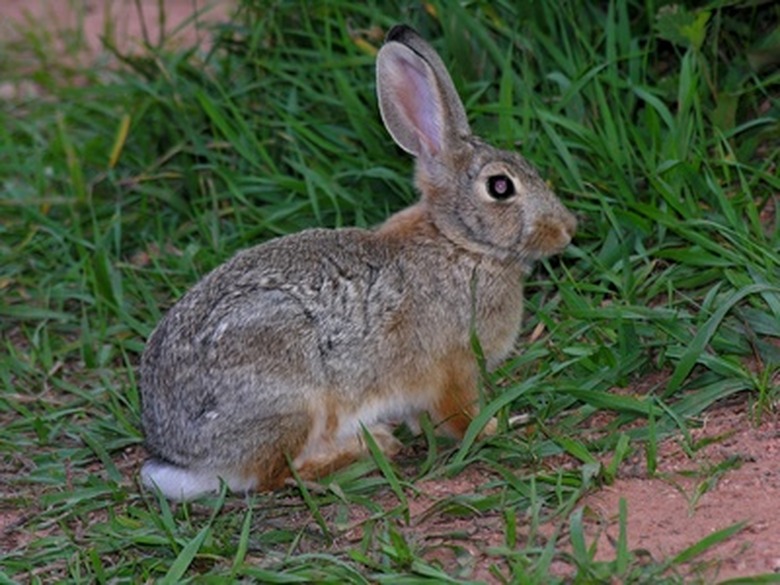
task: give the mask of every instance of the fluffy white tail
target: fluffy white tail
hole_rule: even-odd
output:
[[[150,459],[145,462],[140,472],[143,485],[152,490],[157,489],[169,499],[178,501],[191,500],[205,495],[217,493],[220,488],[220,478],[224,481],[231,491],[248,491],[254,487],[254,481],[242,478],[233,473],[226,473],[208,469],[189,469],[176,466],[172,464]]]

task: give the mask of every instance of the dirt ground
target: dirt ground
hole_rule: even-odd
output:
[[[655,560],[669,558],[713,533],[738,522],[745,522],[743,529],[704,555],[711,560],[707,581],[766,573],[780,573],[780,421],[776,415],[765,415],[760,425],[755,424],[744,399],[719,406],[702,416],[702,427],[691,431],[694,442],[704,446],[690,454],[679,440],[669,440],[659,445],[657,474],[650,479],[641,459],[624,464],[615,483],[584,499],[591,538],[598,539],[598,558],[614,559],[618,530],[618,508],[621,497],[628,505],[628,541],[630,550],[642,549]],[[140,15],[135,0],[85,0],[81,3],[62,0],[3,0],[0,9],[0,35],[15,34],[14,22],[25,22],[43,30],[55,23],[62,27],[73,27],[78,20],[72,8],[79,5],[84,11],[83,41],[90,51],[101,52],[100,38],[109,30],[122,50],[138,46],[143,38],[156,45],[162,37],[169,43],[185,43],[206,39],[199,25],[225,17],[234,4],[229,1],[165,0],[166,22],[159,20],[158,0],[140,0]],[[466,493],[478,489],[485,479],[480,470],[468,470],[458,478],[445,482],[424,482],[417,486],[420,493],[411,500],[412,526],[430,536],[449,533],[456,527],[436,525],[438,516],[430,514],[426,503],[435,502],[445,494]],[[461,543],[475,559],[488,558],[487,548],[500,544],[502,519],[487,517],[481,522],[470,521],[468,540]],[[472,578],[494,581],[489,574],[473,566]],[[210,7],[181,29],[178,27],[196,11]],[[160,37],[161,24],[168,32],[177,31],[175,35]],[[0,529],[6,523],[20,520],[0,517]]]
[[[628,548],[640,558],[660,562],[671,558],[716,532],[743,522],[742,528],[728,539],[674,570],[679,574],[709,583],[730,579],[780,572],[780,416],[765,414],[758,425],[745,396],[714,407],[699,418],[700,427],[690,429],[690,441],[686,443],[679,437],[663,441],[658,445],[657,468],[652,477],[646,472],[644,451],[623,463],[613,484],[588,495],[578,504],[584,508],[585,529],[589,545],[597,543],[596,561],[615,560],[619,533],[619,501],[625,499],[628,511],[627,530]],[[409,526],[434,551],[430,559],[456,571],[463,568],[457,550],[465,548],[470,564],[467,574],[470,579],[486,583],[501,583],[487,568],[497,564],[497,557],[489,551],[504,546],[505,519],[497,512],[457,520],[451,515],[436,513],[436,503],[446,496],[482,492],[489,470],[471,466],[452,479],[416,483],[417,494],[409,497],[410,519]],[[574,568],[563,561],[554,561],[551,571],[561,577],[573,577]],[[542,538],[551,538],[561,518],[539,528]],[[558,536],[564,539],[558,550],[567,550],[565,528]],[[358,542],[362,532],[357,528],[351,538]],[[396,503],[392,495],[387,495],[387,508]],[[518,526],[518,535],[521,540],[526,528]],[[573,464],[562,457],[560,465]],[[448,535],[462,535],[455,541]]]
[[[94,56],[102,51],[101,38],[110,38],[122,52],[141,46],[144,41],[154,46],[165,44],[169,46],[190,46],[195,41],[202,43],[209,41],[204,28],[209,23],[223,21],[237,3],[232,0],[16,0],[1,0],[0,5],[0,36],[13,35],[26,26],[35,32],[43,34],[60,31],[68,31],[62,40],[82,43]],[[164,12],[158,8],[164,3]],[[25,25],[19,28],[18,23]]]
[[[586,498],[583,503],[591,510],[593,534],[599,537],[599,559],[614,558],[614,544],[618,536],[618,507],[620,498],[626,499],[628,510],[627,526],[629,549],[644,549],[655,559],[663,559],[675,555],[713,533],[740,522],[745,522],[742,530],[698,559],[713,560],[709,573],[712,578],[723,579],[766,573],[780,573],[780,419],[777,414],[763,416],[763,421],[758,425],[752,420],[749,406],[743,398],[716,407],[702,415],[702,427],[691,430],[692,443],[703,447],[687,454],[680,439],[667,440],[658,447],[658,470],[653,478],[648,477],[643,461],[624,464],[614,484]]]

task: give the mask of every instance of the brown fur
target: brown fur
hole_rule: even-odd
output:
[[[241,475],[248,478],[255,478],[256,484],[255,490],[266,491],[282,488],[287,478],[291,477],[288,461],[293,459],[301,449],[306,439],[306,434],[293,437],[283,446],[278,445],[271,448],[265,447],[260,450],[253,459],[242,468]]]
[[[447,433],[457,439],[461,439],[478,411],[478,402],[477,369],[475,357],[471,352],[463,351],[448,357],[439,364],[436,377],[440,380],[437,399],[431,410],[431,417],[434,423],[440,424]]]

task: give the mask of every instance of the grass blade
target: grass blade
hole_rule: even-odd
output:
[[[197,535],[184,546],[164,577],[159,581],[160,585],[173,585],[179,583],[197,555],[211,529],[210,524],[203,527]]]

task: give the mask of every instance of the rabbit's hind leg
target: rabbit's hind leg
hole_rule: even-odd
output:
[[[300,453],[311,440],[312,429],[316,426],[310,414],[303,412],[299,412],[295,414],[279,417],[275,429],[278,435],[274,440],[262,445],[244,465],[240,476],[251,479],[254,489],[258,491],[276,490],[285,486],[285,480],[291,476],[289,463]]]
[[[284,486],[285,482],[291,475],[290,465],[302,480],[316,480],[350,464],[368,453],[363,434],[363,426],[353,413],[347,413],[340,402],[335,399],[325,399],[310,406],[308,413],[292,418],[288,417],[279,421],[280,439],[273,447],[267,446],[257,453],[250,463],[242,468],[242,477],[253,478],[253,488],[260,490],[277,489]],[[366,423],[367,429],[382,452],[390,457],[400,449],[400,443],[393,435],[389,426],[378,422]]]
[[[325,440],[314,448],[308,448],[297,457],[293,463],[297,473],[303,480],[316,480],[350,464],[367,455],[369,451],[362,434],[351,434],[336,440]],[[393,435],[389,427],[383,424],[376,424],[367,429],[379,448],[386,456],[391,457],[399,451],[401,444]],[[306,447],[312,447],[311,443]]]

